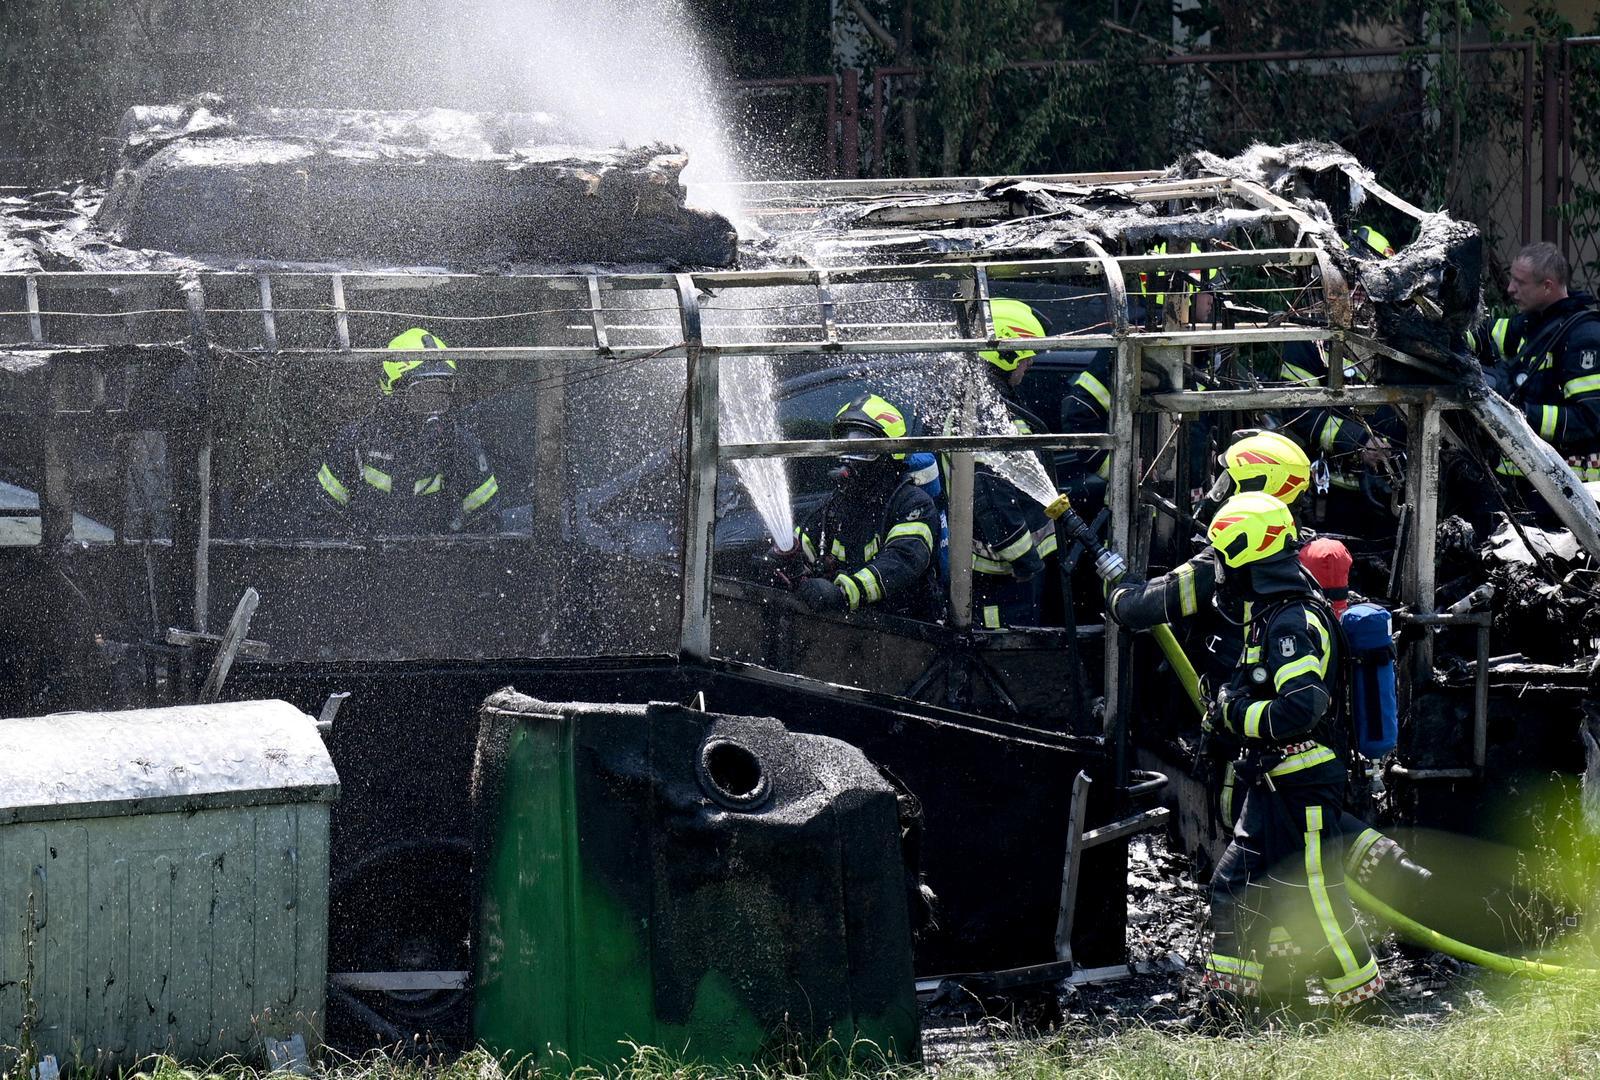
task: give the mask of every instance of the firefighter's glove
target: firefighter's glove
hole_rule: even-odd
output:
[[[833,582],[823,578],[811,577],[803,580],[796,591],[797,598],[809,611],[818,612],[842,611],[849,607],[844,592]]]
[[[1206,720],[1202,725],[1205,730],[1218,730],[1232,732],[1233,728],[1229,716],[1230,705],[1242,694],[1230,687],[1222,687],[1217,692],[1208,710]]]

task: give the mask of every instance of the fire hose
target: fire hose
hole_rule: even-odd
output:
[[[1404,937],[1416,944],[1501,974],[1541,978],[1600,976],[1600,970],[1571,968],[1500,954],[1465,943],[1430,928],[1372,895],[1358,883],[1346,877],[1345,887],[1353,903],[1391,926]],[[1067,495],[1062,495],[1046,508],[1047,517],[1060,522],[1094,559],[1095,572],[1110,586],[1127,575],[1127,564],[1121,556],[1102,545],[1080,516],[1072,509]],[[1168,624],[1157,624],[1151,632],[1187,695],[1203,719],[1207,711],[1196,672]]]

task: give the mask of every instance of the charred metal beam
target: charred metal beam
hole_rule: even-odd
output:
[[[1342,388],[1296,385],[1247,390],[1165,392],[1144,394],[1139,399],[1140,410],[1193,413],[1327,407],[1372,408],[1386,405],[1401,406],[1433,401],[1439,408],[1463,408],[1466,403],[1466,394],[1454,386],[1381,385],[1346,386]]]
[[[690,274],[675,276],[684,351],[687,359],[687,443],[684,505],[682,520],[682,580],[679,646],[680,659],[708,661],[711,654],[711,584],[719,437],[719,368],[714,359],[703,354],[702,319],[698,293]]]

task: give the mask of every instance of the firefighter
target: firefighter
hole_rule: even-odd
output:
[[[1565,457],[1583,481],[1600,480],[1600,315],[1594,310],[1595,298],[1586,292],[1569,292],[1570,274],[1567,261],[1554,244],[1538,243],[1524,247],[1512,264],[1507,290],[1520,311],[1503,331],[1493,335],[1502,344],[1506,358],[1498,389],[1521,410],[1532,428]],[[1506,477],[1520,477],[1520,470],[1503,460],[1496,471]]]
[[[973,622],[986,629],[1037,625],[1041,622],[1045,561],[1058,548],[1054,524],[1045,516],[1043,504],[1027,495],[988,464],[980,461],[975,467],[973,490]],[[980,351],[989,384],[999,400],[984,404],[1004,409],[1004,417],[1020,435],[1047,431],[1041,420],[1019,403],[1016,392],[1036,353],[1025,348],[1001,348]],[[1004,298],[992,301],[991,312],[997,340],[1032,340],[1048,334],[1038,314],[1022,301]],[[946,433],[958,431],[954,412],[946,419]],[[1053,470],[1040,460],[1046,480],[1053,484]],[[941,468],[948,474],[949,456],[941,456]]]
[[[1236,768],[1245,795],[1232,841],[1217,865],[1211,884],[1212,947],[1202,981],[1218,1000],[1243,1005],[1258,996],[1267,960],[1274,953],[1271,926],[1281,924],[1315,970],[1334,1006],[1349,1006],[1377,996],[1385,984],[1344,890],[1344,839],[1338,823],[1343,809],[1346,772],[1334,690],[1337,683],[1338,637],[1331,609],[1297,559],[1299,531],[1286,504],[1268,494],[1255,492],[1236,495],[1221,507],[1207,532],[1223,571],[1219,591],[1225,601],[1245,606],[1243,653],[1229,681],[1217,691],[1211,706],[1212,724],[1238,737],[1246,749]]]
[[[323,512],[359,532],[370,535],[419,534],[493,530],[499,484],[477,436],[451,409],[457,363],[446,355],[444,342],[423,328],[412,328],[392,339],[387,347],[397,355],[383,362],[378,385],[382,396],[373,414],[350,426],[327,451],[316,476]]]
[[[834,439],[860,440],[861,448],[842,455],[831,473],[836,489],[809,519],[796,527],[796,543],[789,564],[779,568],[779,583],[792,587],[799,602],[813,612],[855,611],[874,606],[911,617],[931,619],[938,609],[931,573],[939,518],[932,498],[906,467],[906,455],[873,445],[873,441],[906,436],[906,418],[896,406],[877,394],[866,393],[845,404],[837,413],[832,428]]]

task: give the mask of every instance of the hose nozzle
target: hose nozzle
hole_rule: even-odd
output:
[[[1061,494],[1045,508],[1045,515],[1052,521],[1060,518],[1071,509],[1069,497],[1065,494]]]
[[[1127,575],[1127,564],[1121,555],[1107,548],[1101,547],[1095,554],[1094,568],[1097,575],[1104,581],[1114,584]]]

